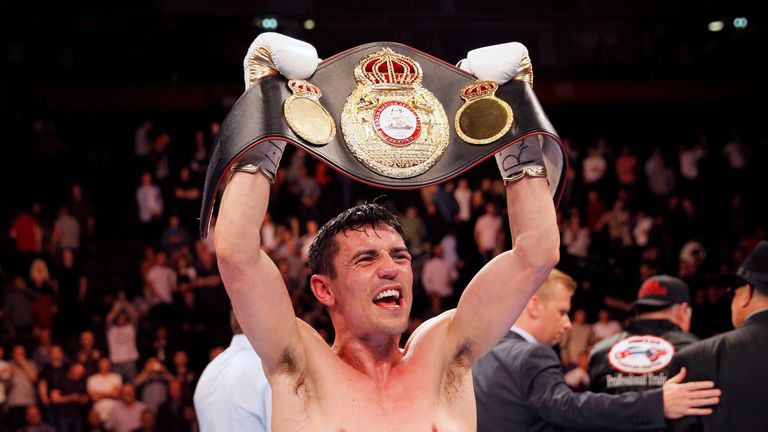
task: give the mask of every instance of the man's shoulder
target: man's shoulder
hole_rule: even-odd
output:
[[[711,354],[717,351],[719,346],[725,341],[734,337],[733,331],[730,331],[702,340],[697,341],[686,346],[680,350],[675,355],[675,360],[682,362],[689,360],[694,359]]]

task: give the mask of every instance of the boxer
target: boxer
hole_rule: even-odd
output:
[[[539,140],[535,135],[513,144],[495,156],[505,180],[509,224],[514,248],[500,254],[479,271],[465,289],[457,307],[423,323],[400,349],[400,337],[407,327],[413,296],[411,259],[398,218],[381,206],[369,203],[346,210],[321,228],[310,250],[311,289],[318,301],[327,307],[335,330],[335,340],[330,348],[315,330],[294,315],[290,297],[277,267],[262,249],[259,229],[266,215],[271,182],[275,175],[285,143],[273,140],[251,148],[235,165],[221,202],[215,240],[220,272],[237,318],[253,347],[260,356],[272,391],[272,427],[274,431],[471,431],[476,429],[475,405],[470,367],[503,337],[558,260],[559,236],[552,197],[549,190]],[[310,77],[319,60],[313,46],[275,33],[265,33],[256,38],[250,52],[268,53],[280,73],[291,80]],[[515,75],[524,47],[518,43],[472,51],[462,66],[481,79],[493,79],[500,85]],[[246,84],[253,83],[246,69]]]

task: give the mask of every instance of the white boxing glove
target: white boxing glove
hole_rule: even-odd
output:
[[[523,69],[530,66],[530,62],[527,49],[523,44],[516,42],[508,43],[484,47],[469,51],[466,58],[460,61],[457,65],[461,69],[473,74],[477,79],[493,81],[501,85],[507,82],[513,78]]]
[[[311,76],[315,71],[319,62],[316,49],[308,43],[278,33],[269,32],[259,34],[249,48],[243,63],[246,90],[263,77],[279,73],[288,79],[305,79]],[[261,172],[273,183],[286,143],[282,140],[269,140],[253,147],[233,165],[232,170],[239,172],[256,173]]]
[[[305,79],[311,76],[316,70],[319,60],[316,49],[310,44],[278,33],[266,32],[258,35],[249,48],[244,60],[244,67],[246,90],[263,76],[274,74],[274,69],[288,79]]]
[[[484,47],[472,50],[455,66],[474,75],[477,79],[493,81],[501,85],[509,81],[522,72],[525,76],[517,78],[532,83],[531,65],[526,47],[517,41],[503,44]],[[544,141],[541,136],[531,136],[503,149],[495,155],[496,161],[501,174],[505,181],[516,181],[526,176],[541,177],[547,177],[547,170],[542,151]]]

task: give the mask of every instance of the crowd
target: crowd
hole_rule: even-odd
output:
[[[197,219],[208,154],[219,127],[217,123],[186,133],[195,138],[185,141],[156,121],[144,121],[135,129],[132,164],[133,196],[122,196],[123,207],[110,210],[89,199],[89,188],[98,187],[91,177],[69,184],[66,200],[48,196],[29,196],[27,202],[11,203],[20,211],[3,216],[6,241],[2,250],[2,343],[0,347],[0,430],[36,430],[193,431],[197,428],[192,396],[199,373],[229,342],[229,302],[218,272],[213,242],[215,225],[207,239],[199,239]],[[579,283],[573,298],[573,325],[560,349],[562,363],[570,370],[574,387],[584,386],[582,371],[592,345],[621,331],[641,281],[659,273],[675,275],[689,283],[693,305],[692,333],[704,338],[730,329],[729,304],[725,291],[707,282],[711,275],[732,269],[766,236],[765,215],[759,211],[760,196],[743,187],[756,179],[764,158],[761,137],[744,137],[720,131],[668,141],[660,140],[645,147],[629,146],[609,137],[569,142],[568,184],[558,208],[562,247],[560,267]],[[450,182],[412,192],[384,192],[353,183],[299,151],[287,152],[273,187],[270,211],[261,229],[263,246],[275,262],[288,286],[297,316],[311,324],[329,341],[334,340],[328,315],[308,289],[307,251],[319,227],[330,217],[362,199],[385,204],[400,215],[413,258],[415,299],[410,328],[456,305],[461,289],[483,264],[508,247],[509,239],[504,216],[504,184],[485,164]],[[100,225],[116,211],[130,213],[125,243],[116,246],[129,272],[111,276],[125,280],[119,287],[103,283],[105,242],[112,237],[99,234]]]

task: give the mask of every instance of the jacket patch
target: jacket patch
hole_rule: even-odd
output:
[[[663,369],[667,367],[671,361],[675,351],[674,346],[667,340],[656,336],[648,335],[637,335],[626,338],[613,346],[608,354],[608,360],[613,368],[625,373],[638,374],[643,374],[655,372]]]

